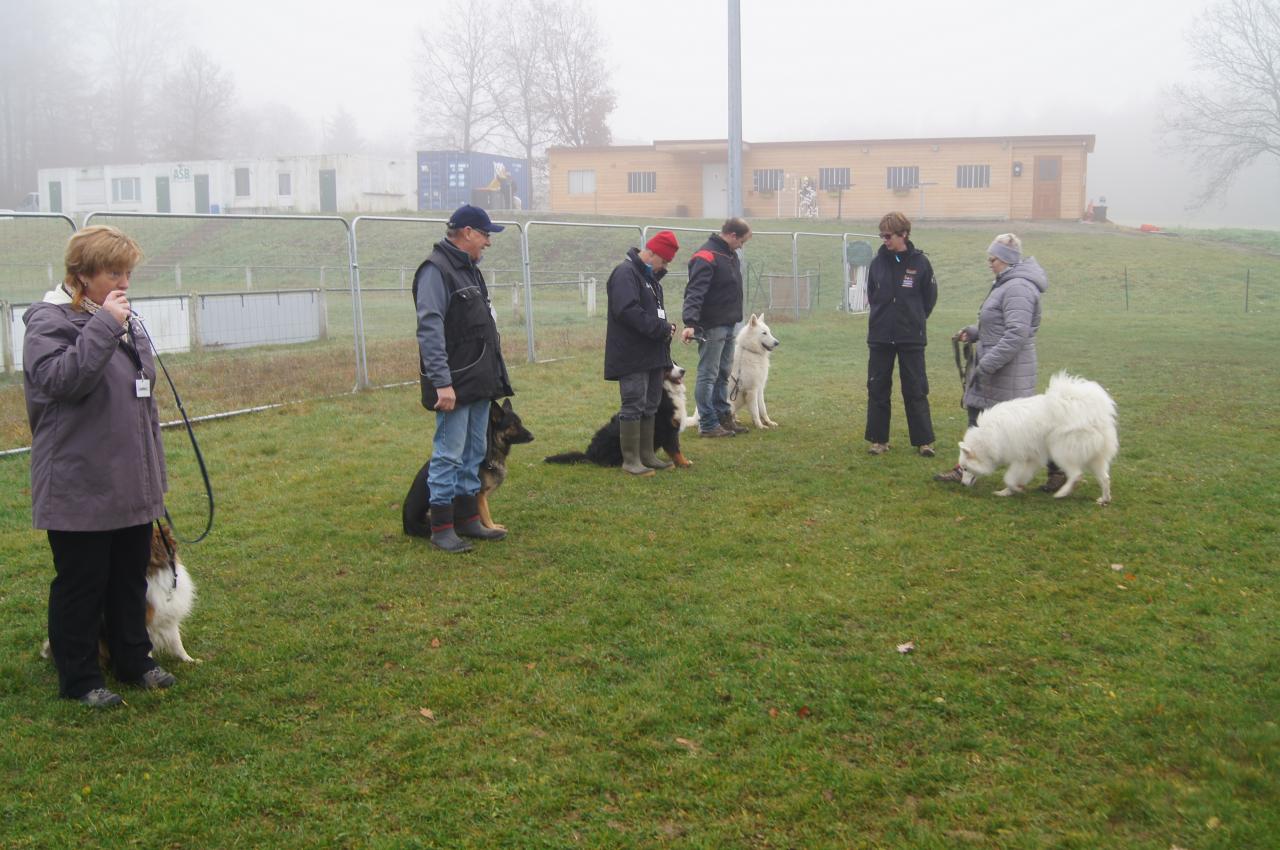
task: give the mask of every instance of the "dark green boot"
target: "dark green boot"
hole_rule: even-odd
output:
[[[654,471],[643,464],[640,458],[641,420],[619,420],[620,432],[620,445],[623,456],[622,470],[636,476],[643,477],[654,475]]]
[[[674,464],[657,457],[654,445],[655,417],[645,417],[640,420],[641,426],[641,434],[639,444],[639,455],[641,463],[650,469],[659,470],[671,468]]]

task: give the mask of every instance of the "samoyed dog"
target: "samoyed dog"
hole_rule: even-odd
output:
[[[733,362],[729,384],[732,412],[735,419],[739,409],[746,407],[756,428],[761,429],[777,427],[778,423],[770,419],[766,407],[764,394],[769,372],[769,355],[780,343],[764,320],[764,315],[752,314],[736,336]]]
[[[1021,492],[1039,469],[1051,459],[1065,472],[1066,481],[1054,495],[1056,499],[1070,496],[1086,469],[1096,477],[1101,488],[1100,506],[1111,502],[1109,467],[1118,450],[1115,402],[1099,384],[1061,371],[1052,378],[1045,394],[1002,402],[979,414],[976,425],[968,429],[959,447],[959,462],[965,486],[971,486],[978,477],[992,474],[1000,466],[1008,466],[1004,477],[1005,487],[994,495],[1007,496]]]

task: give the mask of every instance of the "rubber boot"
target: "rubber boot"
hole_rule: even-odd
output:
[[[656,470],[668,469],[675,465],[671,462],[663,460],[657,456],[654,446],[655,417],[645,417],[640,420],[641,428],[641,434],[639,444],[639,454],[641,463],[648,468]]]
[[[506,537],[506,531],[499,529],[491,529],[484,526],[480,518],[476,495],[455,496],[454,503],[454,522],[455,532],[462,537],[490,540],[500,540]]]
[[[472,545],[458,537],[454,525],[454,508],[452,504],[445,505],[430,505],[431,532],[430,541],[433,546],[449,553],[459,553],[468,552],[473,549]]]
[[[640,445],[642,424],[640,420],[619,420],[620,432],[620,445],[623,456],[622,468],[625,472],[641,477],[654,475],[654,471],[643,464],[640,459]]]

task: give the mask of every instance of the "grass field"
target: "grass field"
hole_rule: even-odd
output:
[[[982,295],[986,227],[920,233],[944,281],[928,354],[940,459],[912,456],[896,399],[891,453],[877,459],[864,454],[865,318],[824,311],[798,322],[780,316],[768,404],[780,430],[685,445],[695,467],[634,481],[616,471],[543,465],[543,455],[581,447],[618,404],[595,353],[533,366],[512,358],[515,405],[538,440],[518,448],[493,510],[512,536],[448,558],[399,533],[399,501],[430,446],[430,423],[411,386],[311,402],[198,428],[219,500],[215,534],[183,552],[201,593],[185,643],[204,664],[176,669],[180,685],[165,693],[127,692],[128,708],[100,713],[57,700],[54,670],[38,657],[52,567],[43,535],[30,529],[26,457],[0,457],[0,847],[651,848],[1274,848],[1280,831],[1280,655],[1277,651],[1280,501],[1277,287],[1247,316],[1226,283],[1240,267],[1276,269],[1274,257],[1196,240],[1048,232],[1026,240],[1052,278],[1039,340],[1041,385],[1060,367],[1103,382],[1119,403],[1121,451],[1113,470],[1115,503],[1100,509],[1093,481],[1064,502],[1039,493],[999,500],[991,479],[968,491],[929,480],[950,462],[964,422],[947,334],[972,319]],[[201,500],[188,446],[168,432],[175,518],[194,528]],[[1116,271],[1127,264],[1133,286],[1128,313]]]

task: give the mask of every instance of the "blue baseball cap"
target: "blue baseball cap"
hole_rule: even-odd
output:
[[[485,210],[479,207],[467,204],[460,207],[452,214],[447,224],[448,229],[460,229],[468,227],[488,233],[495,233],[503,231],[505,227],[493,223]]]

